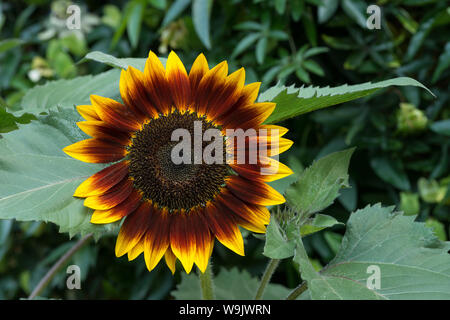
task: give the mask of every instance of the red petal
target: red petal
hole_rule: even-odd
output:
[[[74,194],[74,196],[79,197],[83,197],[99,195],[104,193],[117,184],[128,174],[128,161],[123,161],[112,165],[96,173],[79,185]]]

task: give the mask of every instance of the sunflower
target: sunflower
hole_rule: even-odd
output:
[[[97,224],[113,223],[125,218],[120,228],[115,249],[116,256],[128,255],[130,261],[143,254],[149,272],[164,258],[173,274],[178,260],[189,274],[194,264],[204,273],[212,252],[215,238],[237,254],[244,255],[244,245],[239,226],[258,233],[264,233],[270,218],[267,206],[284,203],[285,198],[266,183],[290,175],[292,170],[270,157],[286,151],[293,142],[282,137],[287,131],[284,127],[262,124],[275,108],[275,103],[255,103],[261,83],[244,84],[246,71],[242,68],[228,75],[228,67],[225,60],[210,70],[203,53],[197,57],[188,74],[178,56],[173,51],[169,54],[165,68],[157,56],[150,51],[143,73],[130,66],[120,76],[120,94],[123,102],[94,95],[90,96],[91,105],[76,106],[78,111],[86,121],[78,122],[79,128],[91,137],[66,147],[64,151],[73,158],[90,163],[109,163],[107,167],[88,178],[76,190],[73,196],[84,198],[84,206],[94,209],[90,222]],[[268,149],[268,157],[258,157],[256,162],[240,162],[232,155],[232,161],[213,163],[198,162],[174,164],[172,151],[176,145],[172,137],[174,130],[180,129],[197,136],[196,124],[200,124],[202,135],[212,128],[222,135],[218,140],[226,155],[243,152],[245,160],[253,149],[251,139]],[[226,134],[231,129],[256,129],[256,136],[245,136],[245,144],[232,144]],[[207,150],[208,142],[202,141],[200,151]]]

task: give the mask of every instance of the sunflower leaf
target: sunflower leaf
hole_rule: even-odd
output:
[[[306,236],[330,227],[337,225],[345,225],[342,223],[337,221],[334,217],[327,215],[320,214],[316,214],[314,217],[310,218],[303,223],[300,228],[300,233],[302,237]]]
[[[450,299],[450,256],[447,252],[450,248],[450,243],[440,241],[424,223],[414,222],[415,216],[406,216],[397,212],[393,212],[393,207],[384,207],[378,205],[368,206],[353,213],[347,223],[347,230],[342,241],[341,247],[335,258],[319,273],[312,268],[305,250],[301,241],[297,241],[296,255],[294,259],[299,264],[303,279],[307,281],[310,294],[312,299]]]
[[[66,79],[47,82],[47,83],[41,86],[37,86],[27,91],[21,102],[22,110],[15,112],[16,117],[26,112],[37,115],[43,112],[47,112],[51,109],[55,109],[56,107],[73,109],[72,108],[77,105],[90,104],[89,96],[93,94],[116,99],[120,98],[119,89],[119,83],[120,71],[114,69],[94,76],[90,75],[67,80]]]
[[[104,53],[100,51],[92,51],[87,54],[80,62],[87,60],[93,60],[116,68],[120,68],[127,69],[130,65],[142,71],[143,71],[145,66],[146,58],[117,58],[111,55]],[[162,58],[161,60],[165,65],[165,59]]]
[[[71,236],[93,232],[96,238],[107,231],[113,230],[113,225],[95,225],[90,223],[90,216],[91,210],[83,206],[83,201],[72,196],[76,187],[88,177],[101,169],[102,165],[85,164],[66,155],[62,150],[66,146],[86,138],[76,126],[76,122],[81,119],[75,110],[63,109],[58,112],[52,111],[46,116],[39,116],[38,119],[26,125],[19,125],[20,129],[3,135],[3,139],[0,139],[0,219],[15,219],[19,221],[39,221],[52,222],[60,226],[60,232],[68,232]]]
[[[419,82],[411,78],[405,77],[399,77],[392,79],[374,83],[369,82],[355,85],[344,85],[332,88],[328,87],[323,88],[310,86],[297,88],[292,85],[288,87],[278,84],[262,93],[259,98],[260,102],[268,101],[275,102],[277,106],[273,113],[269,117],[265,123],[276,123],[303,114],[345,102],[357,99],[371,94],[383,88],[391,86],[413,86],[420,87],[425,89],[434,96],[432,92]]]
[[[266,240],[263,253],[264,255],[273,259],[284,259],[290,257],[294,255],[295,245],[294,239],[288,239],[284,232],[280,227],[275,219],[272,217],[266,231]]]
[[[351,156],[355,148],[353,148],[333,153],[332,153],[318,160],[302,172],[297,182],[293,184],[286,190],[285,195],[288,205],[301,215],[307,217],[326,208],[333,203],[335,199],[339,196],[339,190],[343,187],[348,187],[348,168]]]

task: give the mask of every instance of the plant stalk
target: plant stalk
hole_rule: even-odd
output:
[[[307,282],[305,281],[303,281],[300,285],[293,290],[287,297],[286,300],[294,300],[299,296],[305,291],[307,290]]]
[[[214,290],[213,277],[212,271],[211,264],[209,263],[204,273],[203,273],[199,270],[198,269],[198,274],[200,282],[202,297],[203,300],[214,300],[215,298]]]
[[[276,259],[271,259],[268,264],[264,273],[261,279],[260,285],[257,291],[254,299],[257,300],[261,300],[268,282],[269,283],[272,276],[278,266],[280,262],[280,260]]]
[[[93,236],[92,232],[81,238],[78,242],[59,259],[46,274],[40,281],[29,296],[28,299],[31,300],[33,299],[41,293],[53,278],[62,266],[80,249],[89,242],[89,241]]]

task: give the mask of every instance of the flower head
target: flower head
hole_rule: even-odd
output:
[[[130,261],[143,253],[148,270],[152,270],[164,256],[167,265],[174,273],[176,259],[180,260],[186,272],[190,272],[194,263],[204,273],[211,255],[215,238],[239,255],[244,255],[243,241],[238,225],[254,232],[264,233],[271,216],[266,206],[284,203],[284,197],[266,183],[292,174],[290,169],[271,157],[283,152],[292,145],[291,141],[281,137],[287,130],[278,126],[262,124],[275,108],[275,103],[255,103],[260,83],[244,84],[246,71],[242,68],[229,75],[226,60],[210,70],[204,54],[199,55],[188,72],[174,51],[169,54],[165,68],[156,55],[150,51],[143,73],[131,66],[121,72],[120,92],[123,103],[107,98],[91,95],[91,104],[76,107],[86,121],[78,123],[80,129],[92,137],[64,148],[67,154],[82,161],[93,163],[111,163],[108,167],[91,176],[76,189],[74,196],[85,198],[85,206],[94,209],[91,223],[111,223],[125,218],[118,236],[115,249],[117,257],[127,254]],[[237,129],[246,132],[254,129],[254,135],[243,135],[243,143],[235,143],[229,133]],[[192,138],[183,140],[180,148],[180,139],[174,139],[174,132],[185,133]],[[244,161],[237,161],[241,154]],[[215,161],[207,161],[207,155]]]

